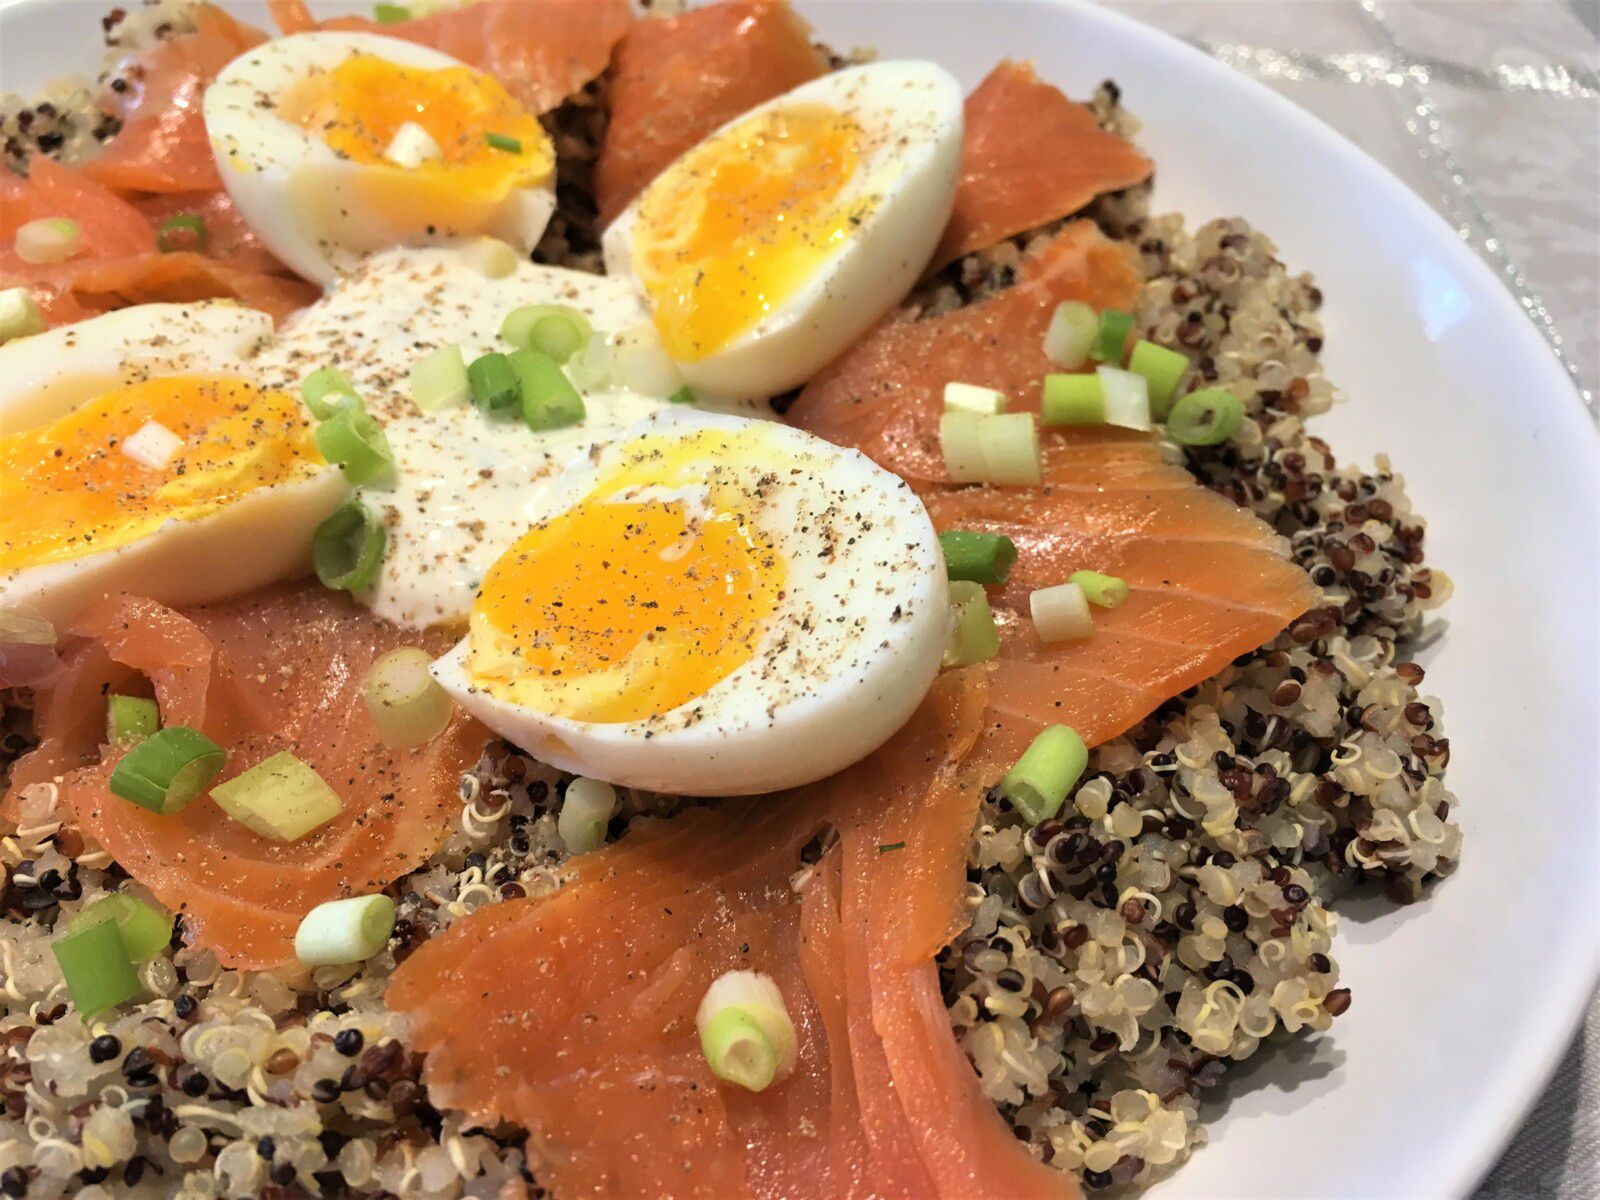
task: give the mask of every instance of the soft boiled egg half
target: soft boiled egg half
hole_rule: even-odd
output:
[[[574,464],[545,498],[543,516],[488,570],[474,604],[467,636],[434,666],[435,675],[461,705],[509,740],[558,767],[630,786],[701,796],[773,791],[821,778],[865,756],[906,722],[938,671],[948,628],[947,584],[937,536],[923,507],[905,483],[856,453],[767,421],[670,408],[645,419],[603,452]]]
[[[270,317],[247,309],[213,304],[137,306],[0,346],[0,607],[29,610],[59,625],[100,594],[127,589],[171,605],[198,603],[248,590],[308,570],[313,530],[349,493],[342,474],[318,453],[299,397],[250,382],[245,359],[271,333]]]
[[[306,278],[326,284],[366,253],[394,245],[448,242],[488,234],[527,251],[537,242],[554,208],[554,150],[536,115],[514,100],[498,80],[438,51],[399,39],[354,32],[310,32],[269,41],[228,64],[205,93],[203,115],[225,187],[246,221],[273,253]]]
[[[958,176],[963,134],[962,95],[952,75],[930,62],[891,61],[842,70],[812,81],[733,120],[669,166],[605,231],[604,248],[608,273],[627,276],[641,290],[663,344],[690,385],[721,396],[769,396],[799,385],[839,354],[909,291],[926,266],[950,214]]]

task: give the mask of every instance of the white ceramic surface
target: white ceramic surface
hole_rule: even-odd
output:
[[[1390,452],[1430,522],[1429,558],[1458,584],[1427,648],[1428,692],[1443,697],[1454,756],[1449,776],[1467,838],[1462,868],[1419,905],[1398,912],[1380,903],[1349,908],[1337,952],[1355,1003],[1329,1037],[1250,1062],[1226,1089],[1227,1104],[1211,1125],[1212,1143],[1157,1192],[1161,1198],[1452,1197],[1466,1193],[1496,1155],[1566,1044],[1600,970],[1600,736],[1597,562],[1600,558],[1600,436],[1569,384],[1512,298],[1437,216],[1370,159],[1282,98],[1127,17],[1051,0],[816,0],[801,4],[828,43],[938,59],[971,85],[1002,56],[1035,58],[1042,75],[1080,95],[1113,76],[1145,126],[1140,141],[1158,163],[1157,208],[1183,210],[1193,221],[1242,214],[1275,237],[1288,264],[1315,272],[1326,294],[1327,370],[1351,400],[1317,425],[1343,459]],[[101,5],[88,0],[0,0],[0,89],[25,89],[54,74],[88,67]],[[261,4],[228,5],[259,19]]]

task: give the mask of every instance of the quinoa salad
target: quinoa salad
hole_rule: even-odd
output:
[[[982,799],[967,848],[960,928],[935,960],[948,1021],[982,1091],[1030,1155],[1093,1194],[1129,1195],[1173,1173],[1207,1140],[1201,1105],[1226,1097],[1231,1067],[1304,1038],[1338,1037],[1338,1018],[1361,997],[1341,983],[1339,905],[1353,894],[1423,904],[1462,852],[1441,706],[1413,657],[1431,611],[1450,597],[1450,579],[1425,559],[1425,526],[1394,463],[1348,464],[1318,434],[1318,418],[1341,399],[1321,367],[1323,293],[1242,216],[1203,222],[1152,212],[1149,181],[1105,193],[1077,212],[1130,254],[1137,275],[1131,336],[1184,356],[1194,387],[1223,389],[1242,406],[1242,422],[1218,445],[1160,440],[1161,459],[1265,523],[1308,577],[1316,598],[1279,633],[1094,747],[1059,811],[1033,822],[995,785]],[[411,1018],[386,1003],[391,976],[419,950],[476,912],[560,892],[583,858],[562,815],[574,777],[497,735],[460,779],[443,843],[383,889],[396,913],[383,948],[361,963],[232,970],[175,920],[168,946],[137,965],[137,997],[84,1018],[51,949],[74,917],[111,892],[153,897],[66,809],[59,779],[22,787],[0,847],[5,922],[0,957],[0,1197],[214,1197],[513,1198],[547,1194],[518,1123],[479,1121],[433,1093]],[[137,54],[195,29],[193,5],[163,0],[106,15],[107,60],[98,79],[67,79],[36,97],[0,96],[0,140],[12,171],[49,158],[74,167],[92,161],[120,128],[101,96],[122,91]],[[537,264],[599,273],[603,225],[594,176],[611,114],[613,67],[541,116],[556,157],[552,213],[530,257]],[[1018,284],[1030,259],[1068,224],[1060,219],[959,256],[919,282],[899,311],[906,326],[957,315]],[[720,802],[619,785],[593,841],[615,844],[674,815]],[[0,691],[0,792],[12,765],[38,744],[31,689]],[[1089,102],[1098,129],[1138,144],[1137,99],[1107,80]],[[874,60],[828,52],[835,69]],[[813,864],[829,849],[826,834],[805,852]]]

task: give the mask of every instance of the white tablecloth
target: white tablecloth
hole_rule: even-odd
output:
[[[1289,97],[1361,146],[1436,208],[1501,276],[1562,360],[1592,410],[1600,382],[1600,0],[1101,0],[1199,47]],[[1600,1005],[1598,1000],[1550,1086],[1475,1200],[1593,1200],[1600,1195]]]

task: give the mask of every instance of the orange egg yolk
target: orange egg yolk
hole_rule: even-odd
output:
[[[573,720],[602,723],[634,721],[660,715],[696,699],[752,658],[785,591],[787,562],[753,520],[762,443],[748,434],[701,430],[685,437],[644,436],[629,445],[618,464],[580,502],[529,530],[493,565],[482,583],[472,616],[469,668],[475,680],[502,699]]]
[[[324,466],[300,401],[288,393],[264,390],[238,379],[179,377],[145,381],[107,392],[47,425],[0,437],[0,570],[10,571],[80,558],[141,540],[169,520],[196,521],[259,489],[308,479]],[[154,469],[121,452],[121,443],[152,421],[183,440],[166,465]]]
[[[873,199],[846,190],[857,172],[865,135],[853,117],[819,104],[794,104],[751,117],[689,152],[648,188],[640,202],[633,238],[636,269],[652,304],[654,322],[668,351],[680,361],[695,361],[716,352],[752,328],[805,285],[840,248],[871,207]]]
[[[537,117],[520,106],[494,77],[463,67],[428,69],[402,66],[372,55],[354,55],[328,70],[305,77],[280,101],[279,114],[317,137],[338,154],[360,164],[386,169],[391,186],[403,178],[415,184],[425,182],[477,203],[499,200],[513,191],[546,183],[553,169],[553,148]],[[408,122],[422,126],[441,150],[439,157],[409,168],[395,165],[385,155],[398,130]]]

